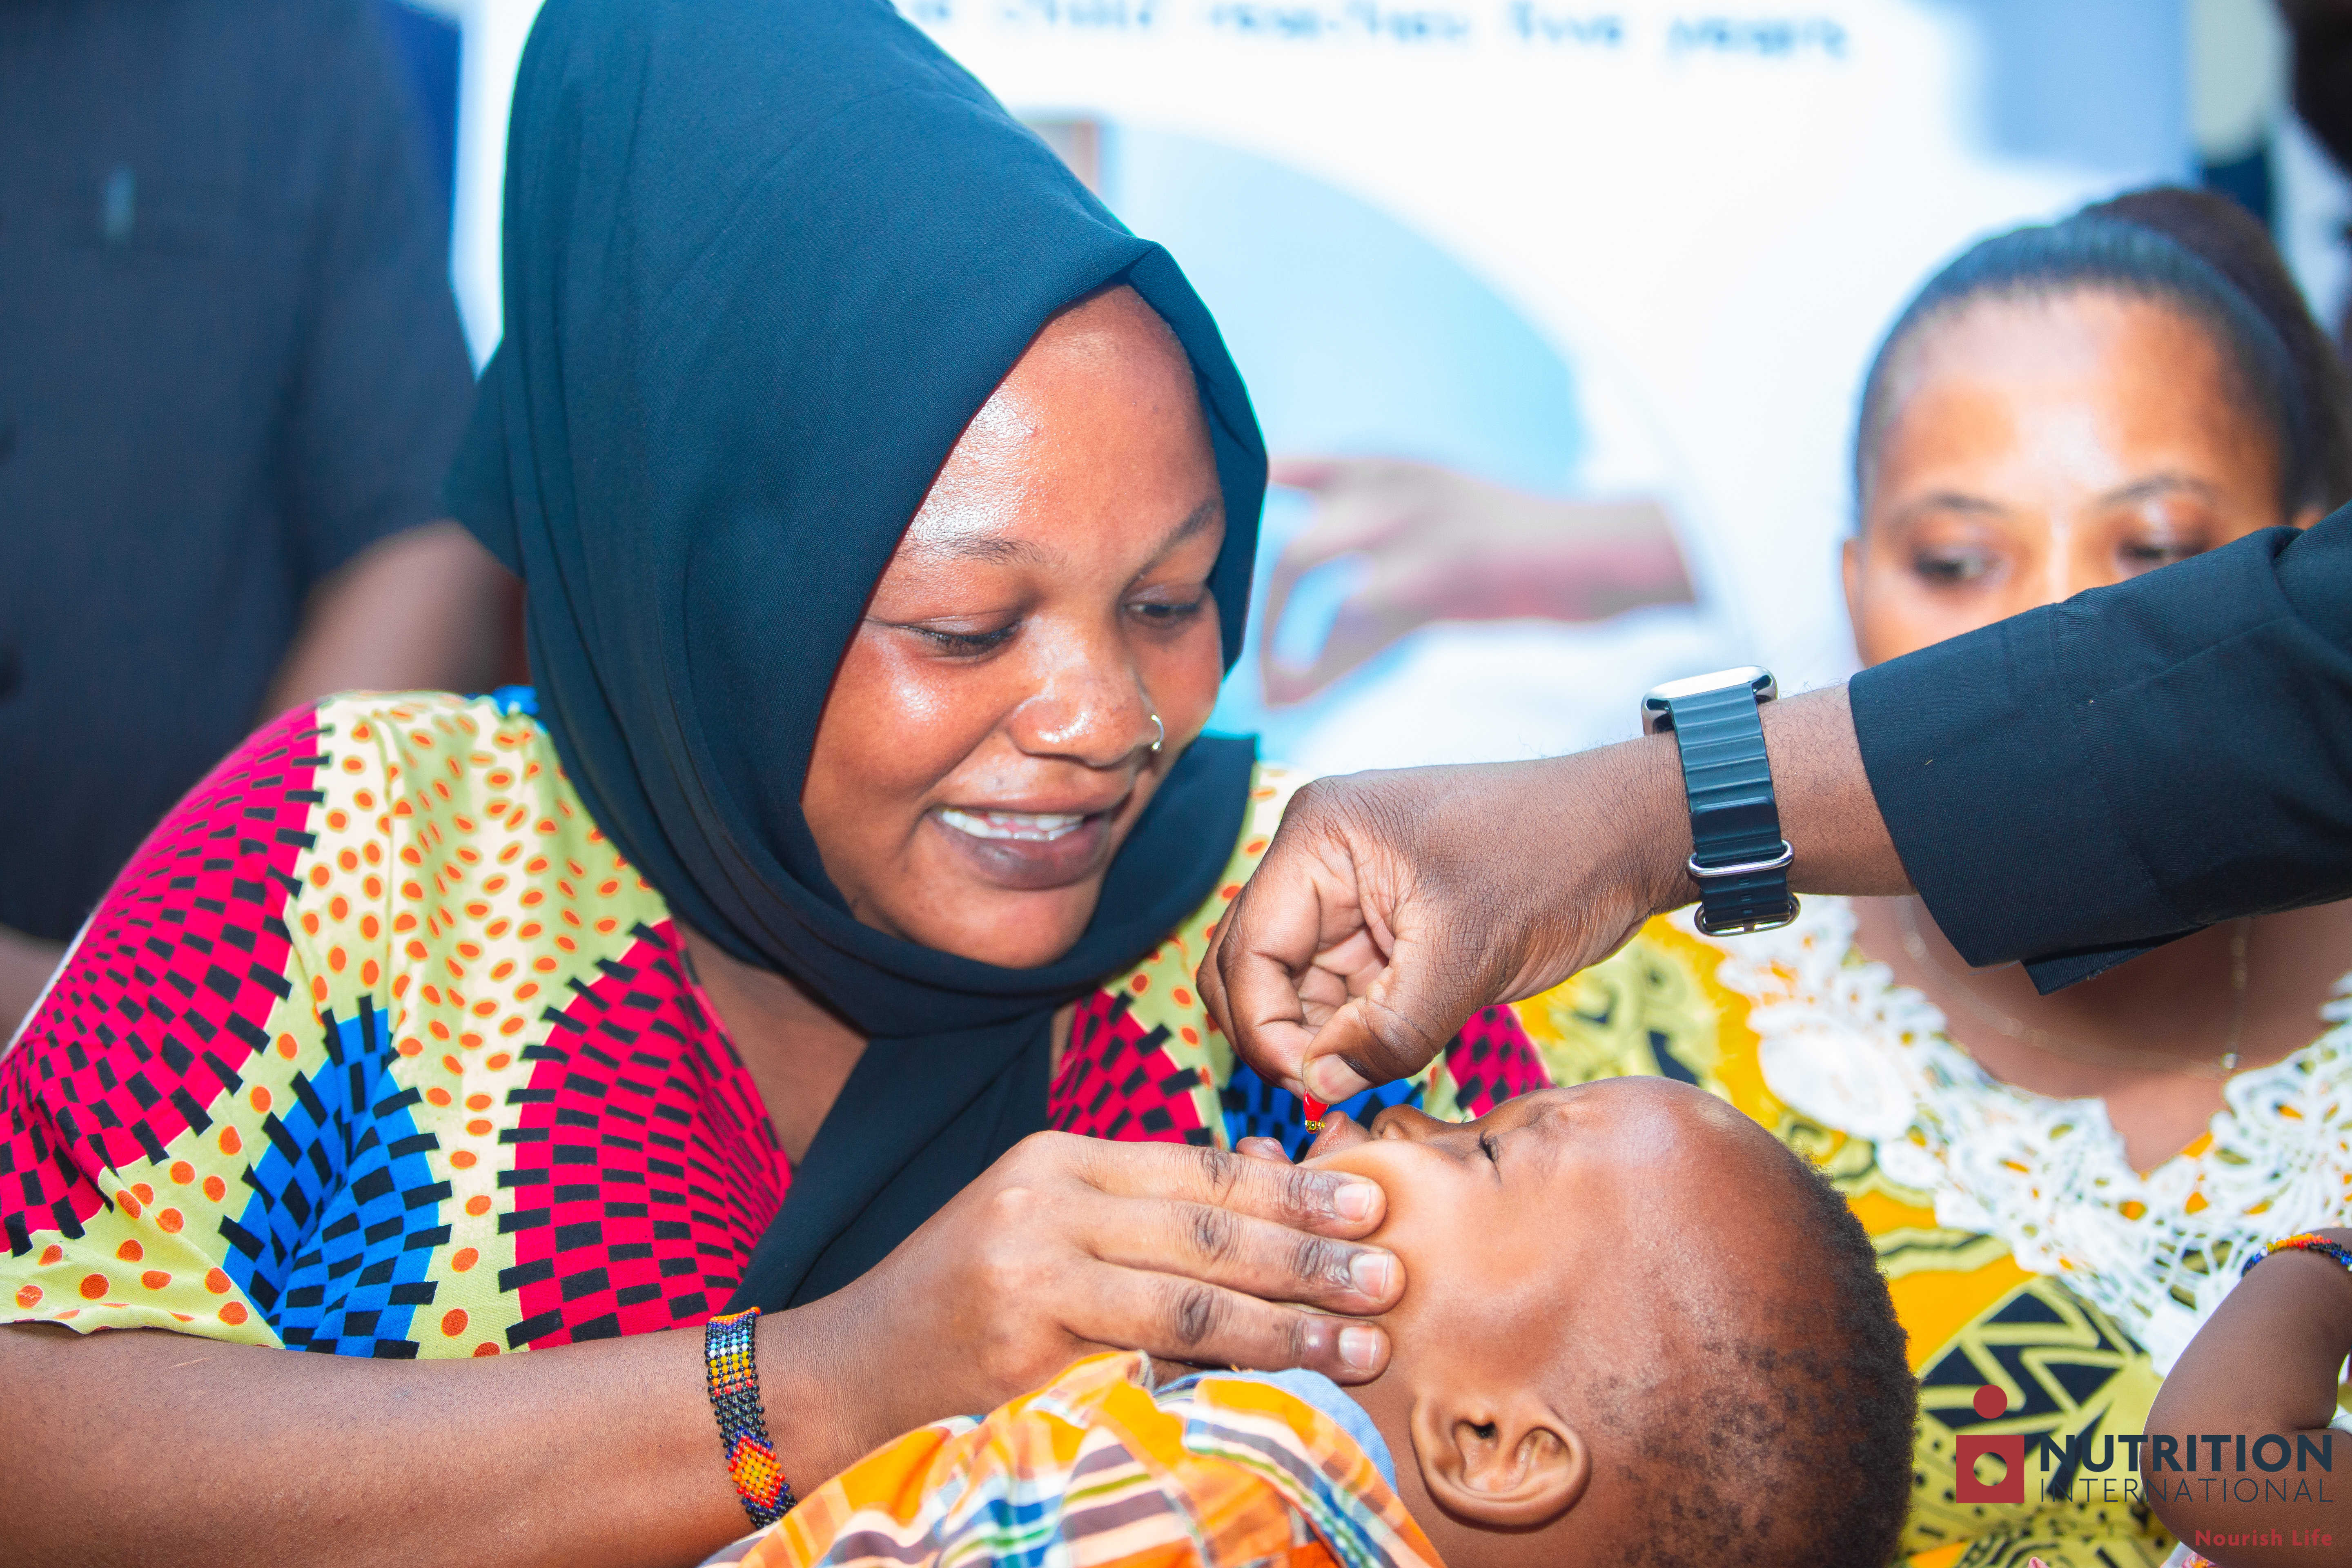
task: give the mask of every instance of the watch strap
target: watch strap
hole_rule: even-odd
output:
[[[1689,866],[1703,892],[1695,922],[1708,935],[1730,934],[1786,925],[1799,908],[1788,887],[1787,869],[1793,857],[1781,833],[1756,691],[1744,682],[1670,699],[1665,703],[1677,741],[1689,805],[1694,848]]]

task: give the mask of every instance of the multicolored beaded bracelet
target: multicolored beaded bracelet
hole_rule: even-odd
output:
[[[761,1311],[755,1308],[711,1318],[707,1321],[705,1348],[708,1384],[727,1465],[744,1510],[755,1527],[770,1526],[793,1509],[797,1500],[786,1479],[770,1436],[760,1395],[754,1352],[754,1331]]]
[[[2250,1273],[2253,1267],[2278,1251],[2288,1249],[2305,1250],[2327,1256],[2348,1271],[2352,1271],[2352,1249],[2314,1233],[2301,1233],[2268,1244],[2263,1252],[2250,1258],[2241,1274]]]

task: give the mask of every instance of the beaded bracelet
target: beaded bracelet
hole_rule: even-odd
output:
[[[2268,1244],[2264,1250],[2250,1258],[2242,1273],[2250,1273],[2254,1266],[2276,1252],[2286,1249],[2305,1250],[2326,1256],[2347,1270],[2352,1272],[2352,1249],[2314,1233],[2301,1233]]]
[[[760,1395],[754,1353],[754,1331],[761,1311],[757,1308],[713,1317],[707,1321],[705,1346],[708,1384],[726,1461],[744,1510],[755,1527],[763,1528],[775,1522],[794,1507],[796,1500],[771,1441]]]

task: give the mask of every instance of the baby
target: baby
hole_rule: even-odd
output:
[[[1622,1079],[1528,1094],[1462,1125],[1397,1108],[1366,1129],[1335,1116],[1305,1162],[1375,1177],[1389,1201],[1379,1239],[1403,1261],[1408,1289],[1385,1321],[1394,1351],[1382,1376],[1349,1392],[1312,1373],[1194,1373],[1158,1384],[1145,1356],[1099,1355],[984,1418],[936,1424],[886,1446],[809,1495],[779,1526],[721,1556],[760,1568],[1016,1561],[1078,1564],[1345,1564],[1352,1568],[1506,1568],[1518,1564],[1793,1564],[1879,1568],[1894,1559],[1910,1480],[1916,1387],[1890,1300],[1864,1232],[1827,1183],[1755,1124],[1706,1093],[1666,1079]]]

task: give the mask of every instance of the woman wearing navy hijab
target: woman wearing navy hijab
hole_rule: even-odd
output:
[[[255,737],[166,821],[120,880],[0,1072],[0,1514],[31,1559],[692,1562],[783,1503],[780,1476],[812,1485],[875,1443],[933,1417],[985,1409],[1100,1346],[1364,1380],[1386,1360],[1376,1314],[1404,1285],[1392,1256],[1359,1243],[1383,1206],[1375,1185],[1225,1152],[1297,1117],[1232,1059],[1192,993],[1191,970],[1296,785],[1239,742],[1199,738],[1240,637],[1265,468],[1254,416],[1213,325],[1169,256],[1128,233],[974,83],[877,0],[554,0],[538,21],[515,93],[506,191],[506,324],[453,485],[454,508],[527,582],[536,696],[352,695],[303,710]],[[1441,1116],[1477,1110],[1539,1077],[1508,1016],[1481,1023],[1405,1091]]]

